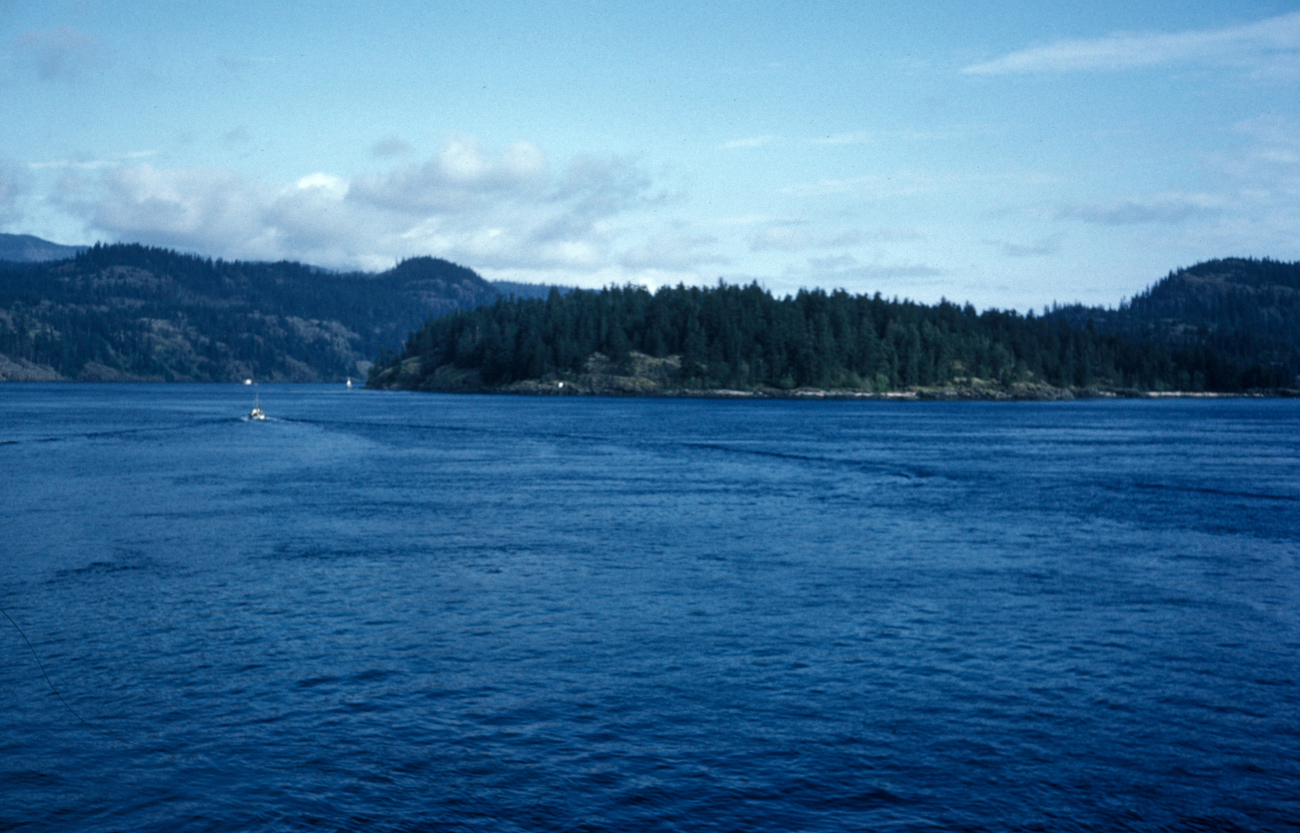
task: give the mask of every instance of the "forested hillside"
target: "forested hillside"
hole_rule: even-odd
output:
[[[133,245],[98,245],[62,262],[0,263],[0,378],[117,380],[124,379],[218,381],[243,379],[309,381],[363,377],[371,359],[387,348],[392,348],[429,317],[483,304],[500,296],[497,290],[470,269],[429,257],[413,258],[382,274],[334,273],[291,262],[267,263],[228,262]]]
[[[1086,326],[1090,319],[1095,327],[1120,330],[1132,338],[1164,344],[1173,349],[1189,350],[1209,348],[1238,364],[1258,363],[1295,370],[1296,355],[1300,348],[1300,263],[1284,263],[1268,260],[1233,258],[1209,261],[1172,272],[1150,288],[1112,310],[1076,306],[1058,308],[1051,314],[1069,320],[1074,326]]]
[[[1194,303],[1171,277],[1125,307],[1125,312],[1071,308],[1040,317],[943,303],[931,306],[873,296],[815,290],[777,299],[756,285],[665,288],[653,293],[636,286],[506,302],[455,312],[427,323],[411,336],[401,354],[385,355],[372,371],[371,385],[423,389],[497,389],[525,380],[577,381],[593,373],[593,354],[606,376],[657,375],[653,388],[779,390],[808,387],[884,391],[946,386],[1007,390],[1020,386],[1152,391],[1239,391],[1296,387],[1300,366],[1300,348],[1295,339],[1296,313],[1285,283],[1271,283],[1268,275],[1249,286],[1257,299],[1270,299],[1266,312],[1239,306],[1240,292],[1218,307],[1204,299],[1205,312],[1184,323],[1175,310]],[[1255,335],[1242,332],[1260,316],[1283,318],[1268,332],[1268,349],[1252,353]],[[1207,268],[1179,281],[1217,282],[1221,273]],[[1147,327],[1154,315],[1172,315]],[[1287,281],[1296,270],[1278,272]]]
[[[1248,259],[1214,260],[1176,271],[1118,308],[1056,307],[1039,316],[942,303],[932,306],[869,295],[811,290],[778,299],[756,285],[560,292],[526,284],[490,284],[468,268],[430,257],[411,258],[380,274],[336,273],[296,263],[227,262],[132,244],[94,246],[62,261],[0,262],[0,379],[32,379],[232,381],[242,379],[312,381],[364,376],[375,358],[370,384],[431,390],[560,389],[610,392],[609,378],[625,391],[838,389],[881,392],[943,387],[980,391],[1036,388],[1235,392],[1300,387],[1300,264]],[[31,247],[46,241],[9,235],[9,242]]]

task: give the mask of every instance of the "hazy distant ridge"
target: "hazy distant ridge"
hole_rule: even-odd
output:
[[[0,234],[0,260],[18,262],[38,262],[67,259],[86,249],[84,246],[69,246],[53,243],[31,235]]]

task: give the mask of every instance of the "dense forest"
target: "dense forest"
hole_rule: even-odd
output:
[[[0,262],[0,378],[225,381],[240,379],[307,381],[363,378],[371,360],[386,348],[393,348],[426,319],[457,309],[477,306],[502,296],[500,290],[469,269],[431,257],[411,258],[380,274],[336,273],[292,262],[262,263],[216,260],[133,244],[93,246],[65,259],[36,262]],[[518,296],[530,287],[511,284],[509,291]],[[40,251],[24,238],[25,252]]]
[[[1296,374],[1296,354],[1300,346],[1300,263],[1286,263],[1268,260],[1234,258],[1208,261],[1189,268],[1178,270],[1112,311],[1076,306],[1058,308],[1051,314],[1068,319],[1074,326],[1085,326],[1090,319],[1095,327],[1120,331],[1132,339],[1164,344],[1175,350],[1209,349],[1242,366],[1254,363]]]
[[[672,361],[656,366],[667,384],[684,389],[784,390],[810,388],[881,391],[956,386],[1011,389],[1018,385],[1146,391],[1240,391],[1297,387],[1300,361],[1294,282],[1300,267],[1269,261],[1218,261],[1173,274],[1119,310],[1060,308],[1040,316],[942,303],[932,306],[882,297],[813,290],[778,298],[756,285],[664,288],[656,292],[634,286],[551,295],[545,299],[507,299],[429,320],[409,338],[401,354],[385,354],[371,371],[372,386],[424,389],[498,389],[526,380],[580,381],[597,353],[612,366],[605,373],[637,374],[638,356]],[[1208,281],[1249,287],[1249,292],[1193,292]],[[1273,321],[1271,328],[1255,326],[1259,318]]]
[[[263,263],[216,260],[132,244],[75,249],[11,234],[3,241],[29,262],[0,261],[0,379],[324,381],[369,375],[372,386],[440,390],[536,389],[539,384],[593,392],[735,389],[774,392],[813,388],[880,392],[957,387],[968,390],[1084,389],[1235,392],[1300,388],[1300,263],[1225,258],[1178,270],[1114,309],[1058,305],[1037,315],[951,304],[926,305],[880,296],[809,290],[777,298],[755,284],[664,288],[656,292],[634,286],[584,291],[486,281],[468,268],[427,256],[405,260],[383,274],[337,273],[293,262]]]

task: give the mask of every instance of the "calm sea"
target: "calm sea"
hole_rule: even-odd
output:
[[[1300,801],[1300,400],[1213,400],[945,403],[573,399],[394,394],[331,386],[5,385],[0,388],[0,604],[29,638],[50,683],[15,626],[0,618],[0,831],[369,830],[597,831],[1296,830]],[[271,420],[246,421],[256,392]]]

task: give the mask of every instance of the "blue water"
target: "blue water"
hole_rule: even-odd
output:
[[[572,399],[397,394],[318,386],[259,386],[268,422],[245,421],[253,391],[243,386],[8,384],[0,387],[0,604],[28,636],[65,708],[17,630],[0,618],[0,830],[482,830],[487,831],[1296,830],[1300,793],[1300,401],[1269,400],[934,403]]]

